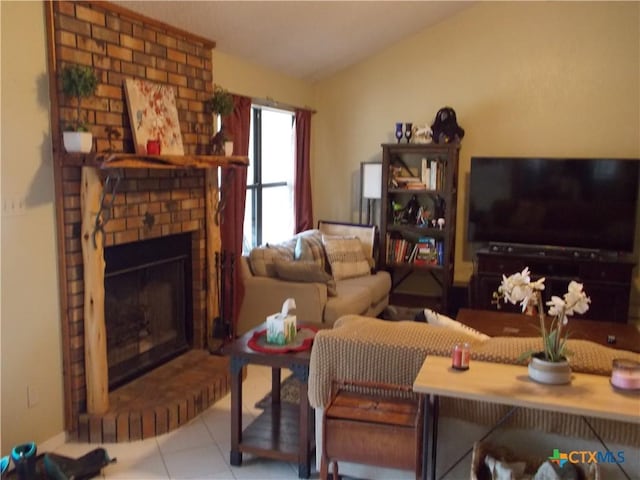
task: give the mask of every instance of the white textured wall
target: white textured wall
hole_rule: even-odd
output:
[[[1,25],[1,162],[0,166],[2,214],[1,219],[1,312],[1,454],[8,454],[13,445],[32,440],[39,443],[63,431],[63,396],[61,343],[57,273],[57,251],[55,226],[54,189],[50,127],[47,58],[43,2],[9,2],[1,1],[0,5]],[[27,386],[32,387],[38,402],[31,408],[27,407]],[[15,214],[6,211],[11,201],[24,206]]]

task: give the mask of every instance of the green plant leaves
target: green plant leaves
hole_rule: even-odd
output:
[[[88,66],[72,64],[73,65],[66,65],[62,70],[61,76],[63,93],[67,96],[75,99],[76,107],[76,111],[74,123],[66,126],[64,130],[71,131],[88,131],[85,122],[81,117],[80,110],[80,104],[81,98],[87,98],[93,95],[97,88],[98,82],[98,78],[93,68]]]
[[[214,94],[212,98],[207,101],[207,105],[212,112],[220,115],[224,117],[230,115],[233,111],[234,106],[232,94],[217,84],[214,88]]]

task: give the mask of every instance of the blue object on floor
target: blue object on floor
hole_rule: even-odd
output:
[[[31,480],[35,478],[36,472],[36,459],[37,447],[35,442],[26,442],[28,443],[21,444],[14,447],[11,452],[11,458],[15,466],[15,469],[18,480]]]
[[[0,474],[1,478],[4,478],[4,473],[8,470],[10,462],[10,458],[8,455],[3,457],[0,460]]]

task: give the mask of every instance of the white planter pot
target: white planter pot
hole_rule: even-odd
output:
[[[555,362],[551,362],[532,356],[528,368],[528,374],[531,379],[539,383],[557,385],[570,383],[571,379],[571,369],[569,364],[567,361]]]
[[[224,146],[225,157],[226,156],[232,156],[233,154],[233,141],[225,141]]]
[[[63,142],[66,152],[74,152],[87,153],[91,151],[92,147],[92,132],[81,132],[65,131],[63,134]]]

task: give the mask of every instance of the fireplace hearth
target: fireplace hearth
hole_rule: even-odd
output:
[[[192,281],[191,276],[191,235],[187,233],[109,247],[105,249],[105,314],[109,389],[113,390],[190,349],[193,343],[193,318],[191,296]]]

